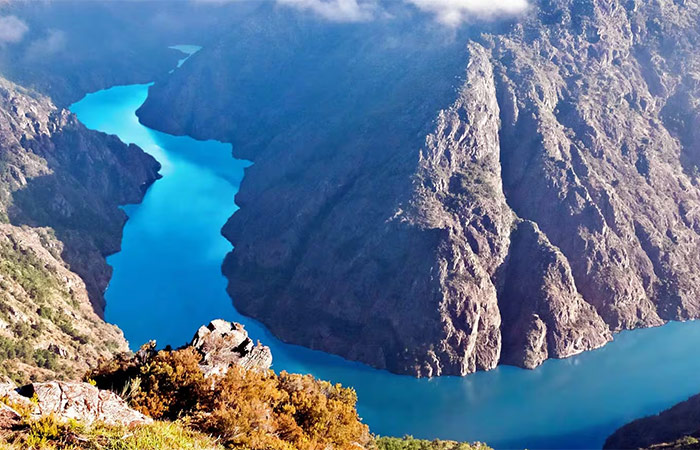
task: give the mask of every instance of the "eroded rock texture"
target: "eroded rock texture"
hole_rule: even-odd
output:
[[[108,390],[101,390],[87,383],[58,381],[51,381],[43,383],[32,383],[19,389],[19,394],[29,398],[35,397],[33,412],[37,417],[41,417],[52,414],[62,421],[72,419],[88,424],[95,422],[100,422],[108,424],[133,425],[151,423],[151,419],[130,408],[123,399],[113,392]]]
[[[700,122],[700,6],[697,1],[581,0],[540,0],[514,24],[471,38],[461,35],[464,60],[456,91],[449,93],[427,75],[412,79],[409,89],[401,90],[404,74],[419,73],[429,52],[414,59],[411,66],[392,65],[401,76],[390,77],[375,60],[369,74],[385,81],[380,89],[357,75],[354,84],[346,81],[374,50],[358,45],[357,54],[345,55],[353,71],[337,74],[334,85],[322,84],[310,105],[335,105],[337,110],[299,111],[285,105],[265,104],[265,114],[257,112],[254,99],[236,89],[213,100],[209,114],[231,122],[225,130],[187,112],[208,99],[178,96],[186,79],[188,91],[198,92],[197,83],[213,86],[234,72],[241,86],[258,65],[248,58],[245,72],[236,72],[226,60],[239,58],[240,48],[204,50],[167,84],[155,86],[141,113],[142,120],[170,131],[236,142],[239,154],[254,159],[236,199],[241,208],[223,230],[236,247],[223,266],[238,309],[259,319],[285,340],[336,353],[396,372],[426,376],[464,374],[505,363],[534,368],[547,358],[562,358],[606,344],[617,331],[700,317],[700,157],[698,129]],[[332,50],[324,49],[323,57],[295,70],[307,76],[289,79],[289,89],[313,89],[305,80],[327,74],[325,63],[344,64]],[[256,139],[244,117],[267,124]],[[258,68],[275,67],[274,50]],[[448,71],[431,60],[431,69],[445,78]],[[252,88],[269,80],[261,69]],[[365,104],[361,100],[369,91],[377,102]],[[245,117],[233,105],[246,105]]]
[[[130,425],[137,425],[153,422],[150,418],[130,408],[122,398],[110,390],[101,390],[88,383],[57,380],[39,383],[35,382],[18,388],[10,380],[0,379],[0,395],[10,404],[17,405],[29,410],[33,416],[37,418],[52,415],[60,421],[77,420],[86,424],[97,422],[108,424]],[[2,427],[5,419],[5,425],[11,425],[19,419],[19,414],[11,408],[4,404],[0,404],[0,428],[9,428],[9,426]]]
[[[121,204],[140,202],[147,186],[157,178],[158,163],[136,146],[127,146],[115,137],[88,130],[68,111],[55,107],[49,99],[0,78],[0,338],[4,348],[0,373],[11,375],[18,381],[40,380],[58,377],[79,378],[91,367],[129,349],[122,332],[101,319],[104,306],[103,293],[112,275],[104,257],[119,250],[126,214],[117,206]]]
[[[242,324],[225,321],[221,319],[213,320],[209,325],[200,327],[189,346],[195,348],[202,356],[200,366],[205,376],[222,375],[231,367],[235,365],[248,370],[265,370],[270,369],[272,362],[272,355],[269,347],[263,345],[259,342],[255,345],[248,335]]]

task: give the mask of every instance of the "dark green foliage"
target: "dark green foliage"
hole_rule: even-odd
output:
[[[34,349],[28,341],[23,339],[12,339],[0,336],[0,362],[15,359],[30,365],[51,370],[55,370],[58,368],[57,355],[49,350],[45,349]]]
[[[410,436],[405,436],[404,438],[382,437],[376,439],[376,443],[378,450],[485,450],[489,449],[485,445],[477,443],[473,444],[462,443],[451,441],[431,440],[433,441],[415,439]]]
[[[57,355],[49,350],[43,349],[35,349],[33,355],[33,361],[36,366],[39,367],[51,370],[56,370],[58,367],[57,359]]]
[[[50,271],[44,266],[34,253],[15,248],[11,245],[3,242],[0,246],[0,254],[2,258],[0,261],[0,274],[9,277],[18,283],[33,300],[40,304],[46,302],[49,298],[52,290],[57,290],[59,287],[56,281],[51,275]]]

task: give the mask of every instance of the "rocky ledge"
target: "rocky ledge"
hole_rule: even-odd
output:
[[[255,343],[248,337],[248,333],[241,324],[220,319],[216,319],[205,326],[200,327],[189,344],[175,350],[194,349],[199,356],[199,367],[205,377],[222,376],[233,366],[237,366],[246,370],[257,371],[262,371],[270,369],[272,364],[272,354],[270,348],[259,342]],[[159,353],[156,341],[150,341],[134,353],[123,353],[115,358],[115,364],[121,367],[125,373],[131,373],[132,370],[149,362]],[[101,386],[103,381],[99,368],[94,378]],[[173,348],[167,347],[163,352],[172,352]]]
[[[20,413],[13,408],[29,410],[31,415],[36,418],[51,415],[62,421],[75,420],[85,424],[91,424],[97,422],[108,424],[117,424],[130,426],[151,423],[151,419],[130,408],[123,399],[111,391],[99,389],[89,383],[60,381],[54,381],[39,383],[32,383],[18,388],[10,381],[0,382],[0,398],[5,399],[0,412],[0,428],[3,422],[7,425],[20,420]]]

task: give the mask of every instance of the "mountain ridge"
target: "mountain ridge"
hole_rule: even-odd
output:
[[[223,265],[237,309],[260,320],[284,340],[335,353],[395,372],[422,376],[463,375],[504,363],[533,368],[550,357],[561,358],[604,345],[617,331],[700,317],[698,263],[700,194],[693,124],[698,121],[698,25],[700,9],[696,2],[673,3],[608,0],[542,0],[508,30],[466,37],[468,60],[456,94],[434,116],[424,106],[413,124],[388,102],[374,124],[359,125],[350,110],[337,109],[318,123],[274,107],[264,114],[290,122],[293,134],[273,134],[242,146],[255,163],[247,173],[236,200],[240,207],[223,230],[235,248]],[[221,45],[213,52],[202,51],[176,78],[155,85],[139,116],[150,126],[171,132],[223,137],[198,116],[183,115],[207,102],[206,93],[227,77],[238,54]],[[169,100],[186,78],[190,90],[211,82],[201,99],[185,97]],[[348,98],[362,98],[371,88],[357,77],[354,85],[338,80]],[[249,105],[251,117],[257,117],[253,91],[237,90],[229,101]],[[305,66],[292,68],[291,83],[318,75]],[[393,78],[368,62],[369,72],[394,89]],[[223,138],[236,143],[248,133],[242,125]],[[226,119],[226,101],[210,105],[213,114]],[[345,120],[352,133],[334,134],[336,120]],[[323,83],[319,102],[335,98]],[[422,143],[411,132],[428,128]],[[248,76],[255,77],[256,61],[249,61]],[[324,57],[343,65],[332,51]],[[447,88],[434,98],[448,99]],[[409,69],[420,75],[421,64]],[[271,50],[266,63],[279,54]],[[309,46],[308,52],[328,51]],[[283,183],[285,193],[272,185]]]
[[[157,177],[158,163],[136,146],[127,146],[115,137],[88,130],[68,111],[57,107],[47,98],[0,78],[0,235],[0,338],[2,373],[23,381],[59,377],[71,378],[129,347],[120,329],[103,321],[104,303],[103,293],[112,274],[104,256],[119,250],[126,214],[117,206],[140,201],[146,189]]]

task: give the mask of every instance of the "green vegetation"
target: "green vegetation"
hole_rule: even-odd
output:
[[[43,265],[39,259],[33,252],[15,248],[10,243],[0,243],[0,255],[2,255],[0,262],[0,274],[16,281],[25,291],[29,296],[39,304],[43,304],[50,298],[52,291],[62,291],[60,286],[49,270]]]
[[[657,444],[651,446],[646,450],[687,450],[700,449],[700,441],[698,438],[691,436],[685,436],[673,442]]]
[[[489,450],[487,446],[479,443],[473,444],[462,443],[451,441],[431,440],[433,441],[415,439],[409,435],[403,438],[383,437],[377,438],[375,442],[378,450]]]
[[[189,450],[224,450],[212,437],[192,431],[179,422],[160,422],[136,427],[112,426],[101,424],[86,426],[75,421],[61,422],[49,415],[37,420],[25,419],[15,434],[5,443],[0,442],[0,450],[53,450],[57,449],[76,450],[172,450],[176,449]]]
[[[120,344],[112,339],[99,340],[87,335],[82,330],[104,331],[103,325],[93,321],[86,327],[84,322],[96,319],[89,316],[89,312],[84,312],[81,303],[67,288],[59,271],[60,260],[42,259],[45,255],[35,250],[33,238],[38,236],[44,248],[60,254],[60,248],[50,229],[42,229],[25,236],[26,231],[14,229],[0,238],[0,319],[6,327],[0,330],[0,375],[8,376],[19,384],[50,378],[73,378],[87,370],[88,364],[97,362],[100,357],[108,357],[120,350]],[[90,363],[70,361],[63,357],[75,354],[89,358]],[[53,343],[53,348],[46,348]],[[76,328],[81,323],[81,329]]]
[[[15,359],[32,366],[52,370],[58,369],[58,363],[56,354],[45,349],[33,349],[28,342],[21,339],[9,339],[0,335],[0,361],[4,362]],[[9,371],[9,365],[3,364],[0,369],[0,375],[13,376],[14,374]]]

